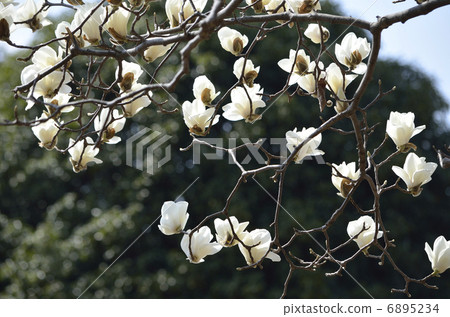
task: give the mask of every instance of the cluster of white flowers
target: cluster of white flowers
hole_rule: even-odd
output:
[[[324,80],[326,87],[331,93],[331,97],[337,101],[335,107],[336,112],[341,112],[347,109],[348,103],[345,93],[345,89],[357,76],[365,73],[368,66],[361,61],[370,54],[370,45],[365,38],[357,38],[354,33],[348,33],[344,38],[340,44],[336,44],[335,49],[335,54],[338,61],[342,64],[348,67],[348,71],[354,72],[356,74],[348,74],[345,70],[335,63],[331,63],[326,69],[322,62],[311,61],[311,57],[302,49],[289,51],[289,58],[283,59],[278,62],[279,67],[289,74],[288,85],[298,84],[298,86],[314,97],[317,97],[318,89],[318,80]],[[328,29],[317,24],[310,24],[305,31],[305,36],[309,38],[313,43],[319,44],[328,40],[330,33]]]
[[[161,208],[161,218],[159,228],[162,233],[166,235],[183,234],[180,246],[190,262],[196,264],[204,262],[206,256],[218,253],[223,247],[228,248],[238,245],[239,249],[243,255],[248,266],[256,266],[263,258],[268,258],[274,261],[281,261],[279,255],[271,251],[271,236],[268,230],[264,229],[256,229],[250,232],[245,230],[250,222],[244,222],[240,223],[236,217],[231,216],[223,220],[218,218],[214,219],[214,225],[216,232],[216,242],[212,241],[214,237],[209,227],[203,226],[194,232],[190,229],[184,231],[189,215],[187,211],[188,207],[188,203],[184,201],[175,202],[171,201],[166,201]]]

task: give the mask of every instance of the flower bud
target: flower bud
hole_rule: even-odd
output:
[[[258,72],[257,72],[254,70],[245,73],[243,80],[244,78],[244,83],[251,88],[252,86],[253,88],[254,80],[258,75]]]
[[[8,21],[7,23],[6,19],[2,18],[1,20],[0,18],[0,39],[1,41],[5,41],[9,39],[10,35],[10,31]]]
[[[241,53],[244,47],[244,44],[241,38],[237,37],[233,40],[232,50],[233,49],[233,54],[237,55]]]
[[[204,104],[208,105],[211,104],[212,101],[211,96],[211,89],[207,88],[204,88],[201,94],[201,100]]]
[[[121,89],[125,91],[130,90],[133,84],[134,80],[134,73],[130,72],[129,72],[124,75],[122,80],[119,85],[120,85]]]

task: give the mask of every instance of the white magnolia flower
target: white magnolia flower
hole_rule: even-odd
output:
[[[127,100],[127,104],[123,105],[124,113],[124,117],[127,118],[132,117],[141,110],[151,104],[151,100],[149,97],[151,97],[153,92],[149,91],[145,94],[137,98],[133,97]],[[130,91],[130,93],[131,93],[138,90],[142,88],[143,84],[135,83]]]
[[[245,60],[245,58],[241,57],[234,63],[233,70],[233,74],[238,78],[236,79],[241,80],[241,75],[242,77],[242,82],[248,86],[249,87],[253,87],[253,83],[255,78],[258,76],[260,68],[259,66],[255,68],[253,62],[249,59]],[[244,61],[245,63],[245,68],[244,65]],[[243,76],[242,74],[243,71]]]
[[[277,262],[281,260],[280,256],[274,252],[270,251],[271,240],[271,236],[269,231],[265,229],[256,229],[250,232],[244,231],[242,235],[241,241],[245,244],[245,246],[240,243],[238,244],[239,249],[243,255],[248,265],[254,265],[264,257],[268,258],[275,262]],[[251,249],[247,249],[247,247]]]
[[[289,80],[289,85],[292,85],[298,82],[301,77],[307,75],[309,71],[310,65],[310,58],[303,49],[300,49],[297,54],[295,50],[291,49],[289,53],[289,58],[283,59],[278,62],[278,66],[287,72],[291,74]]]
[[[262,99],[263,89],[260,89],[260,85],[256,84],[251,88],[247,87],[238,87],[234,88],[231,92],[231,102],[223,106],[224,112],[222,116],[231,121],[236,121],[240,120],[245,119],[246,122],[253,122],[261,118],[261,116],[255,113],[255,109],[267,106]]]
[[[180,233],[183,231],[189,217],[189,213],[187,212],[188,206],[188,202],[184,201],[175,202],[171,201],[167,201],[162,205],[161,212],[161,216],[160,225],[157,226],[161,232],[166,235],[171,235]]]
[[[212,83],[206,76],[203,75],[198,77],[194,80],[193,89],[193,93],[195,98],[201,101],[206,105],[211,105],[211,103],[220,93],[221,92],[216,92],[214,85]]]
[[[61,107],[68,103],[72,97],[70,94],[58,92],[54,97],[50,98],[44,98],[44,102],[53,104],[55,106]],[[75,108],[72,106],[67,106],[60,108],[59,112],[63,113],[67,113],[70,112]],[[46,105],[47,109],[49,113],[53,113],[55,109],[51,107]]]
[[[67,72],[57,71],[53,71],[37,82],[33,89],[31,89],[28,97],[32,97],[36,98],[42,97],[51,99],[56,96],[58,92],[63,94],[67,94],[71,92],[71,88],[66,84],[70,82],[70,77]],[[22,84],[28,83],[32,81],[37,77],[39,73],[43,73],[47,71],[51,66],[48,67],[41,70],[38,66],[33,64],[26,67],[22,70],[21,77]],[[34,104],[33,100],[28,100],[25,110],[29,110]]]
[[[437,164],[432,162],[427,163],[424,157],[419,157],[414,153],[409,153],[406,158],[403,168],[396,166],[392,166],[393,172],[403,180],[407,186],[408,191],[415,197],[419,196],[422,190],[421,186],[431,181],[431,176],[434,172],[437,167]]]
[[[319,2],[319,0],[287,0],[291,10],[295,13],[302,14],[309,13],[313,10],[317,11],[321,10],[321,6]]]
[[[316,44],[320,44],[321,42],[321,34],[322,36],[323,42],[327,42],[330,36],[330,32],[329,31],[326,27],[322,26],[320,27],[318,24],[310,23],[304,33],[306,37],[308,37],[312,42]],[[321,32],[322,29],[322,34]]]
[[[302,161],[305,157],[310,156],[315,156],[322,155],[325,153],[318,149],[322,139],[321,133],[317,135],[310,140],[310,135],[315,132],[316,129],[312,127],[309,128],[304,128],[300,131],[297,131],[297,128],[291,131],[286,131],[287,149],[292,153],[297,146],[304,141],[309,139],[302,147],[297,153],[295,157],[295,162],[298,163]]]
[[[268,13],[273,14],[286,12],[286,8],[289,7],[285,0],[271,0],[265,5],[265,9]],[[277,23],[282,24],[286,22],[282,20],[277,20]]]
[[[116,133],[120,132],[123,128],[125,124],[126,119],[121,115],[117,109],[115,109],[111,112],[109,108],[103,108],[98,115],[94,118],[94,127],[98,134],[103,130],[102,141],[109,144],[116,144],[121,141],[121,138],[115,135]]]
[[[192,6],[191,1],[179,0],[166,0],[165,8],[166,14],[170,22],[170,27],[175,27],[187,19],[194,14],[194,9]],[[197,12],[202,12],[205,7],[207,3],[207,0],[191,0],[194,5]],[[182,16],[180,13],[182,10]]]
[[[104,7],[102,6],[96,9],[98,3],[87,3],[82,5],[76,6],[77,10],[74,16],[71,26],[70,30],[74,30],[77,28],[86,20],[82,27],[81,36],[87,43],[85,45],[91,44],[96,45],[99,41],[101,37],[101,34],[99,26],[104,22],[104,18],[102,19],[104,15]],[[75,36],[79,36],[80,32],[76,32]]]
[[[185,101],[182,106],[183,116],[184,121],[190,132],[193,134],[203,136],[201,135],[205,135],[206,130],[209,126],[215,111],[215,108],[207,108],[200,100],[196,99],[193,102]],[[217,115],[213,118],[212,125],[214,125],[218,122],[220,115]]]
[[[369,55],[371,48],[366,38],[358,38],[353,32],[349,32],[343,39],[341,44],[335,44],[335,54],[337,59],[341,64],[345,65],[352,71],[357,74],[364,74],[367,69],[367,65],[361,61]]]
[[[166,45],[153,45],[149,47],[144,51],[144,55],[143,56],[146,62],[152,62],[158,58],[165,55],[171,48],[173,45],[173,43]]]
[[[121,91],[137,90],[132,86],[136,85],[138,80],[143,73],[143,69],[142,68],[139,64],[131,62],[123,61],[122,62],[122,70],[121,74],[122,76],[122,80],[119,84]],[[119,78],[119,66],[118,66],[115,73],[116,80],[120,79]]]
[[[0,41],[4,40],[9,39],[11,33],[15,30],[16,26],[13,22],[13,16],[15,12],[15,7],[11,4],[7,5],[2,3],[0,3]]]
[[[343,161],[340,165],[332,164],[333,168],[332,169],[332,175],[331,179],[333,184],[339,192],[338,195],[345,198],[348,194],[352,187],[352,183],[350,180],[356,181],[360,176],[360,170],[356,168],[356,163],[354,162],[347,164]],[[336,170],[343,176],[348,178],[343,178],[338,176]]]
[[[29,27],[33,32],[53,23],[45,18],[48,12],[49,11],[44,11],[38,12],[41,8],[43,4],[41,2],[38,6],[34,0],[27,0],[15,9],[14,20],[17,28],[24,27]],[[31,20],[25,24],[19,22],[23,22]]]
[[[347,87],[358,75],[344,75],[338,65],[331,63],[326,70],[327,89],[331,89],[334,94],[341,100],[346,100],[345,91]],[[347,102],[336,100],[336,104],[335,108],[336,112],[341,112],[345,110],[348,106]]]
[[[78,141],[75,145],[75,141],[70,137],[69,144],[70,149],[68,151],[71,156],[69,159],[72,164],[74,173],[77,173],[86,169],[89,162],[93,162],[98,164],[103,162],[99,159],[94,157],[99,153],[99,148],[95,148],[93,140],[89,137],[86,137],[86,139]]]
[[[324,67],[323,63],[319,61],[319,64],[317,68],[316,65],[315,61],[313,61],[309,63],[309,67],[306,75],[300,76],[297,80],[298,85],[304,90],[316,97],[317,94],[316,89],[316,81],[318,78],[322,79],[326,77],[326,73],[327,72],[323,71]]]
[[[425,243],[425,250],[427,254],[428,258],[431,263],[432,269],[435,274],[439,274],[445,271],[450,268],[450,241],[447,241],[444,236],[439,236],[434,242],[432,250],[428,243]]]
[[[58,53],[50,47],[48,46],[44,46],[37,50],[33,56],[32,59],[33,64],[37,66],[39,69],[43,69],[49,67],[49,66],[53,66],[60,62],[62,60],[64,52],[61,48],[59,48]]]
[[[233,29],[226,27],[222,27],[218,32],[218,37],[221,45],[223,49],[237,56],[242,52],[244,47],[248,44],[248,37]]]
[[[414,113],[410,112],[407,113],[391,112],[388,121],[387,119],[386,131],[387,133],[396,145],[398,150],[405,152],[412,148],[416,148],[414,144],[409,143],[410,139],[424,130],[426,126],[424,125],[417,127],[415,127],[414,121],[415,117]]]
[[[31,128],[33,133],[39,140],[39,146],[47,149],[48,150],[52,150],[55,146],[57,142],[58,138],[57,139],[57,134],[59,130],[56,121],[52,119],[48,119],[48,120],[37,125]],[[46,114],[42,114],[40,118],[36,118],[36,120],[44,120],[48,118]]]
[[[234,237],[233,230],[237,237],[241,240],[243,239],[244,231],[249,223],[250,222],[244,222],[240,223],[236,217],[232,216],[228,219],[222,220],[218,218],[215,219],[214,222],[216,232],[216,239],[218,243],[225,247],[230,247],[234,246],[240,242]],[[231,222],[232,225],[230,225],[230,220]]]
[[[107,22],[105,23],[104,27],[110,34],[110,35],[116,40],[112,42],[115,43],[120,44],[125,42],[128,31],[128,23],[131,12],[121,7],[117,7],[119,8],[109,17]],[[104,21],[107,15],[106,10],[101,17],[101,21]]]
[[[347,232],[350,238],[354,240],[357,244],[360,249],[366,246],[374,240],[376,229],[376,225],[374,220],[370,216],[366,215],[356,220],[349,222],[347,228]],[[383,232],[378,229],[377,239],[382,238]],[[362,251],[367,255],[367,247]]]
[[[195,264],[199,263],[204,262],[204,257],[215,254],[220,251],[222,247],[219,243],[215,242],[210,242],[213,238],[210,228],[206,226],[203,226],[197,231],[192,234],[191,238],[189,238],[189,234],[192,230],[188,230],[187,234],[184,235],[181,242],[181,247],[190,262]]]
[[[58,38],[63,38],[68,36],[68,34],[67,29],[71,29],[71,25],[70,23],[66,21],[61,21],[57,26],[55,30],[55,37]],[[65,40],[59,40],[58,42],[61,48],[65,49],[67,41]]]

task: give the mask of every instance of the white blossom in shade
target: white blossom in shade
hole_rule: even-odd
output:
[[[344,75],[338,65],[331,63],[326,70],[326,80],[328,84],[326,87],[334,93],[340,100],[336,100],[336,104],[335,108],[336,112],[341,112],[345,110],[348,106],[347,102],[339,101],[342,100],[346,100],[345,91],[346,87],[358,76],[352,74]]]
[[[181,241],[181,247],[190,262],[196,264],[204,262],[204,259],[206,256],[215,254],[220,251],[222,247],[219,243],[215,242],[211,242],[213,236],[209,227],[203,225],[199,230],[194,232],[190,239],[189,236],[190,230],[184,235]]]
[[[62,113],[66,113],[70,112],[75,108],[72,106],[63,106],[68,103],[72,97],[71,94],[58,92],[54,97],[50,98],[44,98],[44,102],[53,104],[56,107],[63,107],[58,110]],[[46,105],[47,109],[49,113],[53,113],[55,109],[52,107]]]
[[[439,236],[434,242],[432,250],[430,246],[426,241],[425,246],[425,250],[427,254],[428,258],[431,263],[432,269],[435,274],[440,274],[450,268],[450,241],[447,241],[444,236]]]
[[[333,184],[339,192],[338,195],[344,198],[348,195],[353,186],[351,181],[356,181],[360,176],[360,170],[356,168],[356,163],[354,162],[347,164],[343,162],[339,165],[332,163],[333,168],[332,169],[332,175],[331,179]],[[338,172],[343,176],[347,178],[339,177],[337,172]]]
[[[287,149],[292,153],[296,147],[304,141],[309,139],[302,147],[297,153],[295,157],[295,162],[298,163],[302,161],[305,157],[310,156],[315,156],[322,155],[325,153],[318,148],[322,140],[322,136],[320,133],[311,139],[310,138],[311,134],[315,132],[316,129],[312,127],[309,128],[304,128],[300,131],[297,131],[297,128],[291,131],[286,131]]]
[[[71,28],[71,24],[70,23],[66,21],[61,21],[57,26],[55,30],[55,37],[58,38],[63,38],[68,36],[67,29],[69,29]],[[66,47],[67,41],[65,40],[59,40],[58,42],[61,48],[62,47],[64,50]]]
[[[149,63],[154,61],[158,58],[163,56],[172,48],[173,44],[172,42],[171,44],[163,45],[153,45],[149,47],[144,51],[144,55],[143,56],[145,61],[149,62]]]
[[[255,78],[258,76],[260,68],[259,66],[255,68],[254,64],[253,63],[250,59],[245,60],[245,58],[241,56],[234,64],[233,69],[233,73],[236,77],[239,81],[240,80],[242,75],[242,82],[245,84],[249,87],[253,87],[253,83]],[[244,70],[243,75],[242,74],[242,70],[243,72]],[[245,68],[244,65],[244,61],[245,63]]]
[[[318,78],[322,79],[326,77],[326,73],[327,72],[323,71],[324,67],[323,63],[319,61],[319,65],[320,66],[316,67],[316,63],[317,62],[313,61],[309,63],[309,66],[307,74],[299,77],[297,81],[298,85],[304,90],[311,94],[315,97],[317,93],[316,90],[316,81]]]
[[[310,65],[310,58],[302,48],[296,54],[295,50],[291,49],[289,53],[289,58],[283,59],[278,62],[278,66],[286,72],[290,73],[289,84],[290,85],[297,83],[300,77],[304,76],[308,73]]]
[[[118,7],[116,11],[109,17],[107,22],[105,23],[104,27],[110,34],[114,39],[113,44],[120,44],[125,42],[128,31],[128,23],[131,12],[122,7]],[[105,10],[101,17],[101,21],[105,20],[109,10]]]
[[[45,11],[37,12],[42,8],[43,2],[37,5],[34,0],[27,0],[15,9],[14,20],[17,28],[26,27],[30,28],[33,32],[53,23],[45,17],[49,11]],[[26,23],[19,23],[24,22],[30,20],[30,21]]]
[[[95,148],[93,140],[89,137],[86,137],[86,139],[76,142],[70,137],[69,143],[69,147],[70,147],[68,151],[71,157],[69,159],[72,164],[74,173],[77,173],[87,169],[87,163],[92,162],[98,164],[103,162],[99,159],[94,157],[99,153],[99,148]]]
[[[94,127],[98,134],[103,130],[102,141],[108,144],[116,144],[121,141],[121,138],[115,135],[116,133],[120,132],[123,128],[125,124],[126,118],[121,115],[117,109],[115,109],[111,112],[109,108],[103,108],[98,115],[94,118]]]
[[[364,74],[367,69],[367,65],[362,62],[370,53],[371,47],[366,38],[358,38],[352,31],[345,36],[340,44],[337,43],[335,46],[335,54],[338,61],[342,64],[346,66],[352,71],[357,74]]]
[[[34,89],[30,89],[29,97],[39,98],[40,97],[48,98],[52,98],[57,95],[58,91],[60,93],[66,94],[70,93],[71,89],[67,84],[70,80],[70,77],[67,72],[65,73],[61,71],[54,71],[38,81],[34,87]],[[41,70],[40,71],[39,67],[33,64],[26,67],[22,70],[21,77],[22,84],[28,83],[32,81],[37,77],[39,73],[43,73],[48,70],[50,66]],[[34,104],[33,100],[28,100],[25,110],[29,110]]]
[[[304,33],[306,37],[308,37],[312,42],[316,44],[320,44],[321,42],[321,34],[322,36],[323,42],[327,42],[330,36],[330,32],[329,31],[326,27],[322,26],[320,27],[318,24],[310,23]],[[322,34],[321,32],[322,29]]]
[[[205,135],[206,131],[210,124],[216,108],[207,108],[200,100],[196,99],[193,102],[185,101],[182,106],[183,116],[184,121],[190,132],[193,134],[202,136]],[[215,115],[211,124],[214,125],[218,122],[220,115]]]
[[[350,238],[354,240],[357,244],[360,249],[366,246],[374,240],[376,230],[376,226],[375,222],[371,216],[365,215],[356,220],[349,222],[347,228],[347,232]],[[382,237],[383,233],[382,231],[378,230],[376,238],[378,239]],[[367,247],[362,251],[367,255]]]
[[[206,76],[202,75],[203,76],[198,76],[194,81],[193,87],[193,91],[194,97],[202,102],[206,105],[211,105],[211,103],[220,93],[221,92],[216,92],[214,85],[212,83]]]
[[[239,249],[243,255],[248,265],[255,265],[264,257],[268,258],[275,262],[282,261],[279,255],[271,251],[270,250],[271,240],[271,236],[269,231],[265,229],[256,229],[250,232],[244,231],[242,235],[241,241],[245,244],[245,246],[240,243],[238,244]],[[250,249],[245,248],[249,247]]]
[[[151,100],[149,97],[151,97],[153,92],[149,91],[145,94],[137,98],[135,96],[125,101],[128,103],[123,105],[124,113],[124,117],[127,118],[133,117],[133,116],[144,108],[151,104]],[[129,93],[131,93],[138,90],[142,88],[143,86],[144,85],[138,83],[134,85],[133,86]]]
[[[409,151],[411,148],[416,149],[415,145],[409,142],[412,137],[418,134],[424,130],[426,126],[424,125],[417,127],[415,127],[414,121],[415,117],[414,113],[410,112],[407,113],[391,112],[388,121],[387,119],[386,131],[387,133],[396,145],[398,150],[405,152]]]
[[[184,201],[175,202],[171,201],[167,201],[162,205],[161,212],[161,216],[160,225],[157,226],[161,232],[166,235],[171,235],[180,233],[183,231],[189,217],[189,213],[187,212],[188,206],[188,202]]]
[[[62,60],[64,52],[60,47],[57,54],[51,47],[47,46],[43,46],[45,47],[42,47],[36,51],[32,58],[33,65],[37,65],[37,68],[42,69],[46,68],[50,66],[54,66]]]
[[[82,5],[76,6],[77,11],[71,24],[71,30],[75,30],[77,28],[86,20],[82,27],[81,34],[82,39],[87,42],[84,43],[86,46],[90,44],[95,45],[98,43],[101,37],[100,26],[105,20],[101,18],[104,16],[104,7],[102,6],[96,9],[99,3],[87,3]],[[80,32],[76,32],[75,35],[80,36]]]
[[[415,197],[419,196],[422,190],[421,186],[432,180],[431,176],[434,172],[437,167],[437,164],[433,162],[426,162],[424,157],[419,157],[414,153],[409,153],[406,158],[403,168],[396,166],[392,166],[393,172],[403,180],[407,186],[407,190]]]
[[[317,11],[322,9],[319,0],[286,0],[289,5],[291,10],[295,13],[302,14],[309,13],[313,10]]]
[[[242,240],[244,233],[244,229],[245,230],[249,223],[250,222],[244,222],[240,223],[236,217],[232,216],[228,219],[222,220],[218,218],[214,219],[214,224],[216,232],[216,238],[217,242],[221,244],[224,247],[230,247],[234,246],[240,242],[234,237],[233,230],[237,237]]]
[[[10,4],[6,6],[3,3],[0,3],[0,41],[4,40],[9,39],[10,35],[10,33],[14,31],[16,27],[14,23],[13,22],[13,16],[15,12],[14,6]]]
[[[52,119],[48,119],[47,121],[39,123],[39,124],[31,128],[33,133],[39,140],[39,146],[47,149],[48,150],[52,150],[55,146],[57,142],[58,138],[57,139],[57,134],[59,130],[56,121]],[[46,114],[42,114],[40,118],[36,118],[36,120],[44,120],[48,118]]]
[[[226,27],[222,27],[218,32],[218,37],[221,45],[223,49],[237,56],[242,52],[244,47],[248,44],[248,37],[242,34],[236,30]]]
[[[165,8],[166,14],[170,22],[170,27],[175,27],[187,19],[194,14],[194,9],[192,6],[191,1],[179,0],[166,0]],[[197,12],[202,12],[205,7],[207,3],[207,0],[191,0],[194,5]],[[180,13],[182,10],[182,16]]]
[[[265,9],[268,13],[273,14],[286,12],[286,7],[288,7],[287,2],[286,4],[285,0],[271,0],[265,5]],[[277,20],[277,23],[282,24],[286,22],[282,20]]]
[[[122,62],[122,73],[121,71],[122,79],[119,85],[122,91],[136,90],[134,88],[134,86],[138,84],[137,83],[138,79],[140,78],[143,73],[143,69],[142,68],[139,64],[131,62],[123,61]],[[115,73],[116,80],[120,79],[119,78],[119,66],[118,66]]]
[[[263,91],[258,84],[254,84],[252,88],[246,87],[238,87],[234,88],[231,92],[231,102],[223,106],[223,115],[227,120],[234,121],[245,120],[245,122],[253,122],[261,118],[261,115],[256,114],[255,111],[258,108],[262,108],[267,105],[262,100],[262,95]]]

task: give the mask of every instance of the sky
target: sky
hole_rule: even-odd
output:
[[[433,78],[438,89],[450,105],[450,63],[449,59],[450,45],[450,5],[436,10],[427,15],[412,19],[403,24],[398,23],[382,32],[382,44],[380,54],[381,58],[393,58],[405,63],[411,64],[426,73]],[[346,14],[358,18],[370,21],[375,21],[377,16],[381,16],[404,10],[417,5],[414,0],[408,0],[393,5],[392,0],[332,0],[332,2],[337,3]],[[32,35],[31,30],[21,30],[13,33],[12,38],[19,43],[26,43]],[[0,42],[0,58],[6,51],[10,51],[5,43]],[[450,108],[447,114],[447,121],[450,127]],[[16,0],[16,2],[23,2],[23,0]]]

